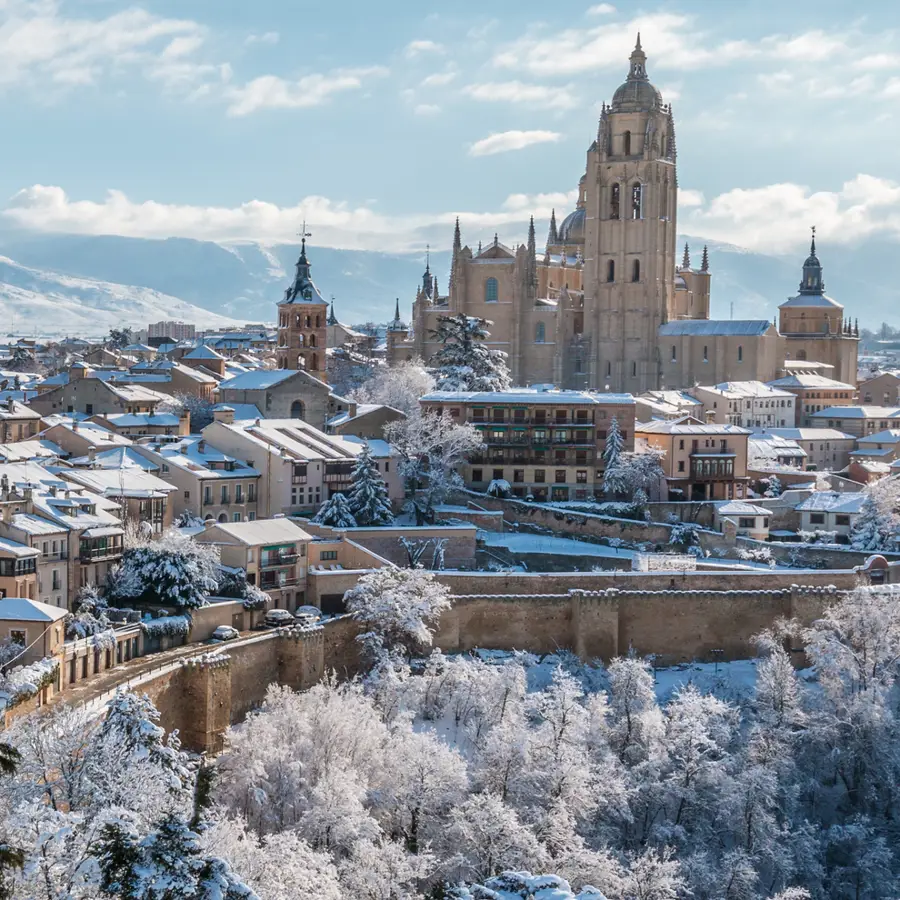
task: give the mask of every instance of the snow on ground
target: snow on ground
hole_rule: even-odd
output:
[[[512,554],[550,554],[631,559],[636,551],[602,545],[556,536],[514,533],[479,532],[479,538],[484,540],[485,546],[507,548]]]

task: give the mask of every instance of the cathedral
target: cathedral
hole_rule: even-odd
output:
[[[706,247],[698,269],[692,266],[688,247],[679,261],[676,248],[677,196],[677,155],[673,111],[649,79],[639,35],[626,80],[602,108],[596,139],[588,149],[586,171],[579,181],[577,205],[558,225],[554,211],[544,252],[538,252],[533,219],[525,246],[507,247],[496,236],[474,251],[463,243],[458,221],[455,231],[448,296],[442,296],[428,265],[414,302],[410,326],[401,319],[399,307],[388,329],[388,360],[393,364],[416,357],[428,361],[438,348],[432,334],[441,315],[467,314],[491,321],[489,344],[506,352],[514,385],[552,383],[565,388],[633,393],[731,381],[768,381],[780,376],[793,359],[819,363],[828,377],[855,384],[858,338],[839,303],[826,296],[814,236],[797,295],[779,307],[779,320],[710,320],[711,269]]]

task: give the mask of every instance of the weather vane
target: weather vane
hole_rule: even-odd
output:
[[[313,236],[307,230],[307,224],[304,218],[302,225],[302,229],[299,235],[305,242],[305,238]]]

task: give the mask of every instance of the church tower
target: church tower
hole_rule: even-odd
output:
[[[585,204],[584,275],[584,329],[591,346],[589,380],[592,389],[638,393],[660,387],[661,365],[658,353],[657,329],[675,313],[676,225],[677,182],[674,123],[671,106],[664,104],[660,93],[649,81],[639,34],[625,82],[616,90],[611,105],[604,104],[596,141],[588,150]]]

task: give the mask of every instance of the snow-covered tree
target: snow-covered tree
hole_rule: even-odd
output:
[[[490,482],[486,493],[490,496],[498,498],[506,498],[511,496],[511,487],[508,481],[504,479],[495,479]]]
[[[94,585],[85,585],[76,593],[75,602],[75,612],[66,616],[66,636],[71,639],[83,638],[100,633],[109,629],[110,625],[107,613],[109,607]]]
[[[435,506],[443,502],[451,491],[465,486],[458,470],[468,455],[483,447],[482,434],[470,423],[455,423],[450,416],[441,416],[431,411],[419,411],[402,421],[390,423],[385,429],[385,436],[399,453],[399,472],[405,483],[407,509],[415,514],[417,526],[433,520]]]
[[[892,549],[895,543],[895,530],[891,515],[880,508],[878,502],[871,492],[866,494],[859,512],[852,525],[850,537],[851,547],[855,550],[866,552],[877,552]]]
[[[219,552],[215,545],[196,542],[184,536],[174,529],[170,529],[159,541],[140,545],[125,550],[119,567],[111,573],[107,586],[107,597],[117,602],[171,605],[186,609],[197,608],[205,604],[207,596],[215,592],[219,574]]]
[[[662,453],[654,448],[648,448],[640,452],[622,452],[618,455],[616,463],[604,472],[604,490],[609,493],[626,497],[633,498],[637,491],[642,491],[651,499],[660,499],[665,483],[664,471],[662,467]]]
[[[624,449],[624,441],[617,417],[613,417],[608,430],[602,454],[606,471],[607,470],[614,468],[618,462],[620,455]]]
[[[402,649],[411,654],[431,646],[433,632],[442,612],[450,608],[449,589],[435,580],[433,573],[419,569],[403,569],[387,566],[362,576],[354,587],[347,592],[344,598],[347,609],[368,629],[359,639],[373,652],[381,647]]]
[[[353,475],[353,484],[349,497],[349,507],[351,514],[359,526],[378,526],[391,524],[394,518],[389,498],[387,487],[368,446],[367,442],[356,459]]]
[[[357,522],[351,510],[349,502],[343,493],[337,492],[330,497],[320,508],[316,514],[310,521],[317,524],[340,528],[357,528]]]
[[[188,412],[191,433],[196,434],[214,421],[213,403],[205,398],[192,393],[177,392],[159,406],[157,411],[180,417],[183,413]]]
[[[784,489],[780,479],[775,475],[771,475],[768,479],[768,484],[764,494],[765,497],[774,498],[780,497]]]
[[[395,366],[378,368],[373,378],[356,390],[351,397],[358,403],[386,405],[407,415],[412,415],[418,412],[420,398],[435,389],[435,379],[424,367],[421,360],[414,360]]]
[[[508,389],[511,383],[505,352],[489,348],[485,343],[490,334],[486,327],[493,324],[487,320],[458,313],[451,316],[439,316],[437,328],[431,332],[431,337],[442,345],[432,359],[434,367],[431,371],[436,378],[438,390],[451,391],[500,391]]]

